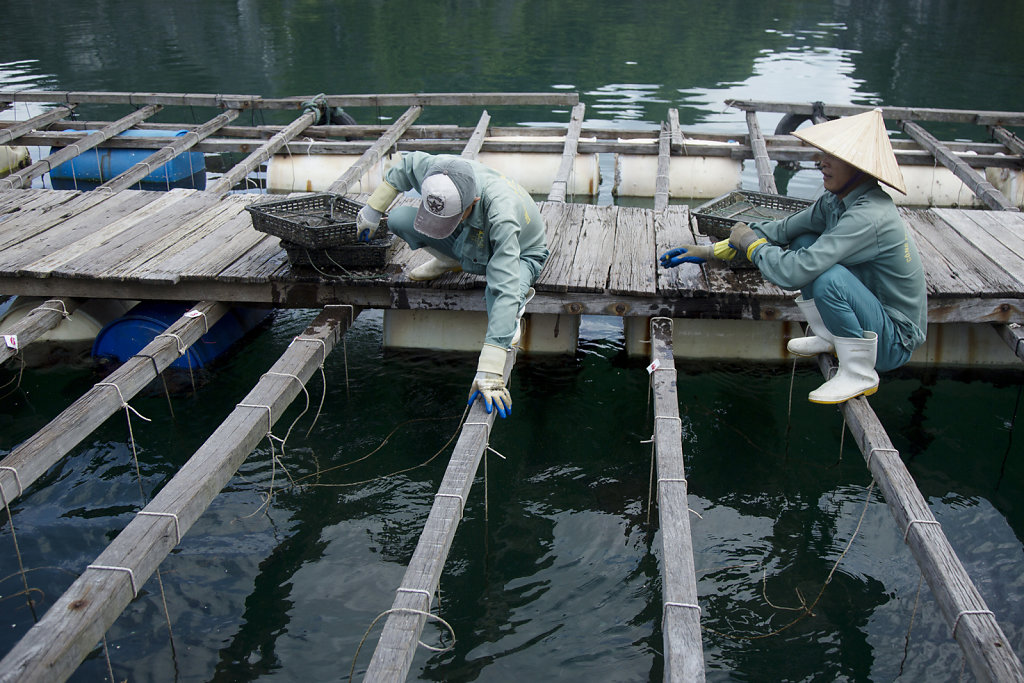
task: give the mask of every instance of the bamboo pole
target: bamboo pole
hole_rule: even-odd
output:
[[[0,131],[0,145],[6,145],[28,132],[44,128],[72,113],[75,106],[67,106],[65,107],[59,107],[30,118],[24,121],[15,123],[8,128]]]
[[[0,662],[0,680],[4,683],[28,683],[62,681],[71,675],[172,549],[198,519],[248,455],[256,447],[340,339],[354,319],[355,311],[352,306],[328,306],[272,367],[238,406],[145,508],[137,515]]]
[[[23,187],[34,178],[43,175],[59,165],[104,142],[156,113],[161,109],[160,105],[149,105],[126,116],[77,142],[62,148],[16,173],[11,174],[0,180],[0,183],[6,183],[10,189],[18,189]]]
[[[201,302],[193,308],[200,315],[182,317],[168,328],[164,336],[156,338],[99,384],[95,385],[38,432],[12,450],[0,463],[0,488],[8,501],[14,500],[80,442],[154,379],[183,353],[178,352],[196,342],[228,310],[226,305],[214,302]]]
[[[560,165],[552,184],[552,188],[548,196],[548,201],[559,202],[565,202],[567,194],[568,183],[570,175],[574,168],[580,134],[584,117],[585,104],[581,103],[575,106],[571,113],[570,122],[567,131]]]
[[[97,188],[114,192],[130,187],[153,171],[174,158],[182,152],[191,148],[204,139],[236,118],[240,113],[239,109],[230,109],[207,122],[197,129],[190,131],[170,145],[166,146]]]
[[[497,411],[487,414],[481,399],[474,403],[463,427],[414,553],[400,585],[364,679],[375,683],[406,681],[433,596],[439,585],[440,577],[458,525],[462,518],[474,478],[485,449]],[[509,350],[503,375],[507,384],[515,361],[515,350]]]
[[[483,111],[476,127],[472,133],[461,154],[462,158],[476,159],[483,144],[487,131],[490,120],[489,112]]]
[[[320,110],[306,112],[237,164],[220,178],[212,187],[207,188],[207,192],[221,196],[228,194],[234,186],[244,178],[255,168],[269,159],[272,155],[289,141],[320,118]]]
[[[900,122],[904,131],[934,155],[936,159],[950,170],[982,200],[986,205],[995,210],[1020,211],[1006,197],[966,163],[954,154],[945,146],[919,125],[909,120],[904,120]]]
[[[951,631],[952,636],[961,647],[974,674],[981,681],[1024,681],[1024,670],[1010,643],[950,545],[940,525],[935,518],[866,398],[859,397],[842,403],[839,407],[899,528],[904,534],[904,541],[909,547]],[[826,377],[830,376],[836,360],[822,353],[818,358],[820,368]]]
[[[47,332],[53,329],[67,316],[76,310],[80,303],[78,299],[66,297],[62,299],[51,299],[38,306],[8,328],[0,330],[0,334],[15,337],[19,349],[37,340]],[[0,344],[0,365],[17,353],[17,349],[12,348],[4,344]]]
[[[657,317],[651,320],[651,365],[649,369],[654,400],[654,445],[657,468],[657,496],[663,547],[662,559],[663,593],[662,623],[665,667],[664,681],[688,682],[705,680],[702,639],[687,496],[687,486],[683,455],[681,422],[678,409],[677,378],[672,349],[672,322],[671,318]]]
[[[754,155],[755,165],[758,173],[759,191],[763,193],[777,194],[778,193],[767,150],[765,140],[760,128],[756,111],[747,111],[745,115],[750,137],[750,145]]]
[[[422,111],[422,106],[412,106],[368,149],[362,155],[342,176],[328,187],[328,192],[343,194],[347,193],[350,187],[370,169],[401,136],[404,132],[418,117]]]

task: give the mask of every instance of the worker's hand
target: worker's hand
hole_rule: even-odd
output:
[[[510,416],[512,404],[511,396],[503,380],[504,366],[508,351],[503,348],[489,344],[484,344],[479,359],[478,366],[470,392],[468,403],[471,406],[478,396],[482,396],[485,403],[486,412],[490,414],[496,406],[499,414],[503,418]]]
[[[692,263],[701,264],[712,258],[728,261],[735,257],[736,251],[729,245],[728,240],[723,240],[712,245],[684,245],[670,250],[661,255],[660,260],[662,267],[668,268],[677,266],[683,263]]]
[[[730,246],[746,256],[750,260],[755,249],[768,241],[764,238],[759,238],[757,234],[746,224],[742,222],[737,222],[731,229],[728,241]]]
[[[359,241],[368,242],[373,239],[381,220],[382,212],[367,205],[360,209],[356,217],[356,230]]]

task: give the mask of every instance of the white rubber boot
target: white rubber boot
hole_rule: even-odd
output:
[[[432,280],[447,272],[461,272],[462,269],[459,261],[436,250],[428,247],[424,247],[425,251],[430,254],[433,258],[409,272],[409,279],[416,281],[425,281]]]
[[[535,294],[534,288],[530,287],[527,292],[517,312],[516,327],[511,343],[512,346],[517,346],[521,339],[522,324],[521,321],[525,311],[526,305],[531,301]]]
[[[834,337],[825,325],[813,299],[808,300],[798,297],[795,302],[807,321],[812,335],[790,340],[787,345],[788,352],[798,356],[812,357],[822,353],[835,353]]]
[[[815,390],[809,393],[808,399],[812,402],[823,404],[837,404],[861,395],[870,396],[878,390],[879,378],[874,368],[877,350],[877,334],[873,332],[864,332],[864,338],[854,338],[834,337],[834,343],[839,363],[837,374]]]

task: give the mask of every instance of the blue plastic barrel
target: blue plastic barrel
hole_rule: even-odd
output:
[[[51,170],[50,176],[53,189],[69,189],[90,190],[110,180],[158,151],[154,149],[93,148]],[[180,187],[203,190],[206,186],[205,156],[199,152],[183,152],[162,166],[155,168],[132,188],[147,190],[164,190]],[[129,137],[179,137],[187,134],[187,130],[174,131],[130,129],[115,137],[122,138]]]
[[[96,337],[93,345],[92,356],[95,360],[108,359],[122,363],[135,355],[183,315],[190,307],[178,302],[143,301],[126,314],[103,327]],[[190,347],[185,354],[172,363],[171,368],[196,369],[204,367],[223,354],[233,345],[270,315],[272,309],[235,307],[229,310],[202,338]]]

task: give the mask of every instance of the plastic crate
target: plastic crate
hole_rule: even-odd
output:
[[[309,268],[325,274],[338,275],[349,269],[370,269],[381,270],[387,265],[397,245],[395,235],[389,234],[382,237],[379,231],[370,243],[359,243],[321,249],[312,249],[300,244],[282,240],[281,245],[285,248],[290,264],[297,268]]]
[[[336,194],[322,193],[281,200],[256,204],[245,207],[252,217],[253,227],[257,230],[279,237],[282,241],[309,249],[318,249],[348,245],[359,245],[355,222],[357,213],[365,205]],[[375,237],[379,239],[390,234],[387,228],[387,218],[382,217]]]
[[[702,205],[693,211],[699,231],[717,239],[727,239],[735,222],[752,222],[784,218],[811,205],[813,201],[778,195],[746,191],[733,191]]]

